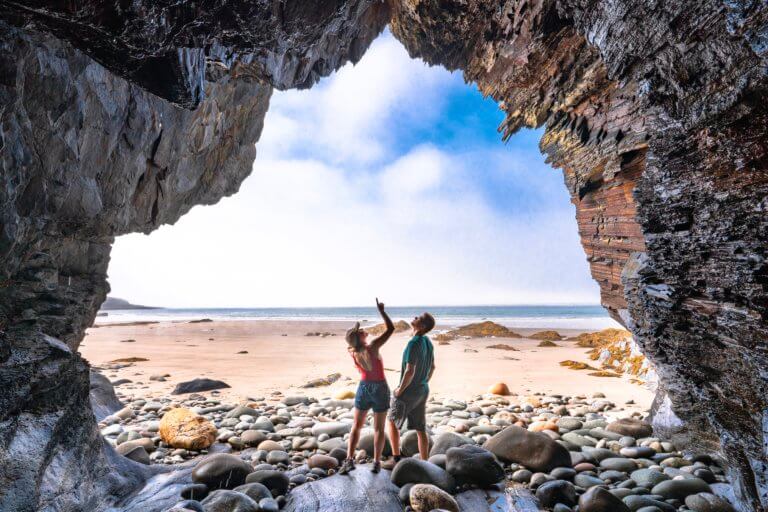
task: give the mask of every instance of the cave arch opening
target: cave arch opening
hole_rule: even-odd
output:
[[[599,287],[592,278],[580,242],[574,211],[560,171],[550,168],[538,147],[542,130],[522,130],[504,143],[497,131],[505,116],[496,103],[465,82],[462,76],[409,57],[400,43],[387,32],[378,38],[358,64],[346,66],[308,91],[273,92],[252,171],[237,193],[215,205],[195,208],[172,226],[163,226],[149,235],[131,234],[115,240],[108,272],[112,295],[139,304],[172,309],[107,311],[96,317],[97,325],[162,320],[280,318],[284,315],[370,315],[371,311],[345,309],[366,306],[378,295],[391,306],[476,306],[469,315],[481,315],[483,305],[526,305],[528,309],[483,313],[497,319],[505,316],[510,328],[559,329],[566,335],[620,326],[600,309]],[[250,335],[245,327],[232,336],[206,324],[170,332],[161,325],[133,330],[126,328],[92,330],[81,348],[85,357],[98,366],[137,356],[151,360],[135,365],[150,374],[165,375],[165,366],[179,366],[164,386],[198,377],[222,378],[243,392],[246,373],[222,376],[218,369],[230,361],[258,358],[259,347],[233,341]],[[274,385],[291,386],[298,377],[274,371]],[[174,338],[165,359],[155,347],[165,346],[164,335]],[[488,384],[473,378],[469,387],[480,393]],[[451,316],[439,320],[445,330],[458,321]],[[199,360],[207,351],[211,368],[199,368]],[[334,372],[340,369],[331,364],[316,371]],[[483,375],[469,364],[467,374]],[[125,370],[110,375],[122,381]],[[536,309],[537,304],[566,307]],[[117,330],[119,345],[108,334]]]

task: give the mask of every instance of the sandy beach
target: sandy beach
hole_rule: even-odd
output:
[[[94,366],[103,367],[115,360],[134,357],[147,359],[120,369],[103,371],[110,380],[125,379],[132,381],[117,387],[118,392],[127,396],[155,397],[168,396],[177,383],[201,377],[223,380],[232,387],[221,391],[221,398],[236,400],[267,396],[276,391],[307,395],[319,398],[332,396],[341,390],[356,388],[358,375],[347,352],[343,337],[348,322],[331,321],[249,320],[250,321],[162,322],[137,325],[102,325],[89,330],[79,350]],[[445,345],[435,343],[436,371],[431,384],[432,392],[436,397],[466,399],[485,393],[488,387],[497,382],[505,382],[513,393],[522,396],[534,393],[589,396],[599,391],[618,404],[634,401],[626,410],[645,411],[653,398],[652,392],[625,376],[618,378],[593,377],[586,371],[574,371],[557,364],[565,359],[595,364],[587,358],[587,350],[570,341],[558,341],[555,347],[539,347],[539,340],[524,338],[462,338]],[[402,350],[409,338],[409,332],[396,333],[384,347],[382,353],[390,387],[397,384]],[[301,389],[304,383],[338,372],[343,376],[330,386]],[[516,351],[486,348],[495,344],[510,344]],[[525,337],[544,329],[514,329]],[[584,332],[560,328],[559,333],[568,337]],[[165,381],[149,380],[153,375],[168,375]],[[330,333],[325,336],[307,336],[306,333]]]

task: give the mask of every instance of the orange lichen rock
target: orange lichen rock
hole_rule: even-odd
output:
[[[515,348],[510,345],[506,344],[493,344],[495,345],[490,345],[485,348],[504,350],[511,351],[517,351],[519,350]]]
[[[559,428],[554,422],[550,421],[534,421],[528,426],[528,430],[535,432],[540,432],[544,430],[548,430],[556,432],[559,432]]]
[[[174,448],[182,448],[190,450],[201,450],[210,447],[216,439],[217,430],[212,422],[188,409],[182,408],[175,408],[165,413],[160,421],[159,428],[159,434],[163,441]]]
[[[386,331],[386,325],[382,323],[370,327],[365,329],[369,334],[374,336],[378,336],[382,334]],[[395,333],[403,332],[412,328],[409,323],[403,320],[400,320],[394,323]]]
[[[620,374],[614,373],[616,372],[607,371],[601,370],[603,371],[598,371],[589,373],[590,376],[599,377],[620,377]]]
[[[508,386],[504,383],[496,383],[488,388],[488,393],[498,395],[504,396],[508,396],[511,394]]]
[[[581,334],[574,338],[578,346],[582,347],[591,348],[599,347],[632,337],[629,331],[622,329],[609,328],[601,331]]]
[[[563,366],[573,370],[597,370],[597,369],[585,363],[571,360],[560,361],[560,366]]]
[[[491,321],[485,321],[477,323],[470,324],[442,333],[438,334],[433,338],[438,341],[451,341],[459,337],[476,338],[494,337],[505,338],[523,338],[520,334],[513,331],[504,326]]]
[[[528,336],[528,338],[545,341],[559,341],[565,338],[556,331],[552,330],[544,330],[546,331],[541,331]]]

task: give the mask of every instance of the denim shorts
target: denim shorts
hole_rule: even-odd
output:
[[[389,405],[390,390],[386,381],[371,382],[361,381],[356,391],[354,406],[358,409],[364,411],[371,409],[376,413],[388,411]]]

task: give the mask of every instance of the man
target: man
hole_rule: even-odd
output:
[[[407,418],[408,428],[417,431],[419,452],[422,459],[427,461],[429,454],[429,440],[426,430],[426,404],[429,393],[428,383],[435,371],[433,346],[426,334],[435,327],[435,319],[428,313],[424,313],[412,320],[413,336],[408,343],[403,354],[400,383],[393,393],[388,418],[388,428],[395,464],[401,459],[400,444],[400,430]]]

